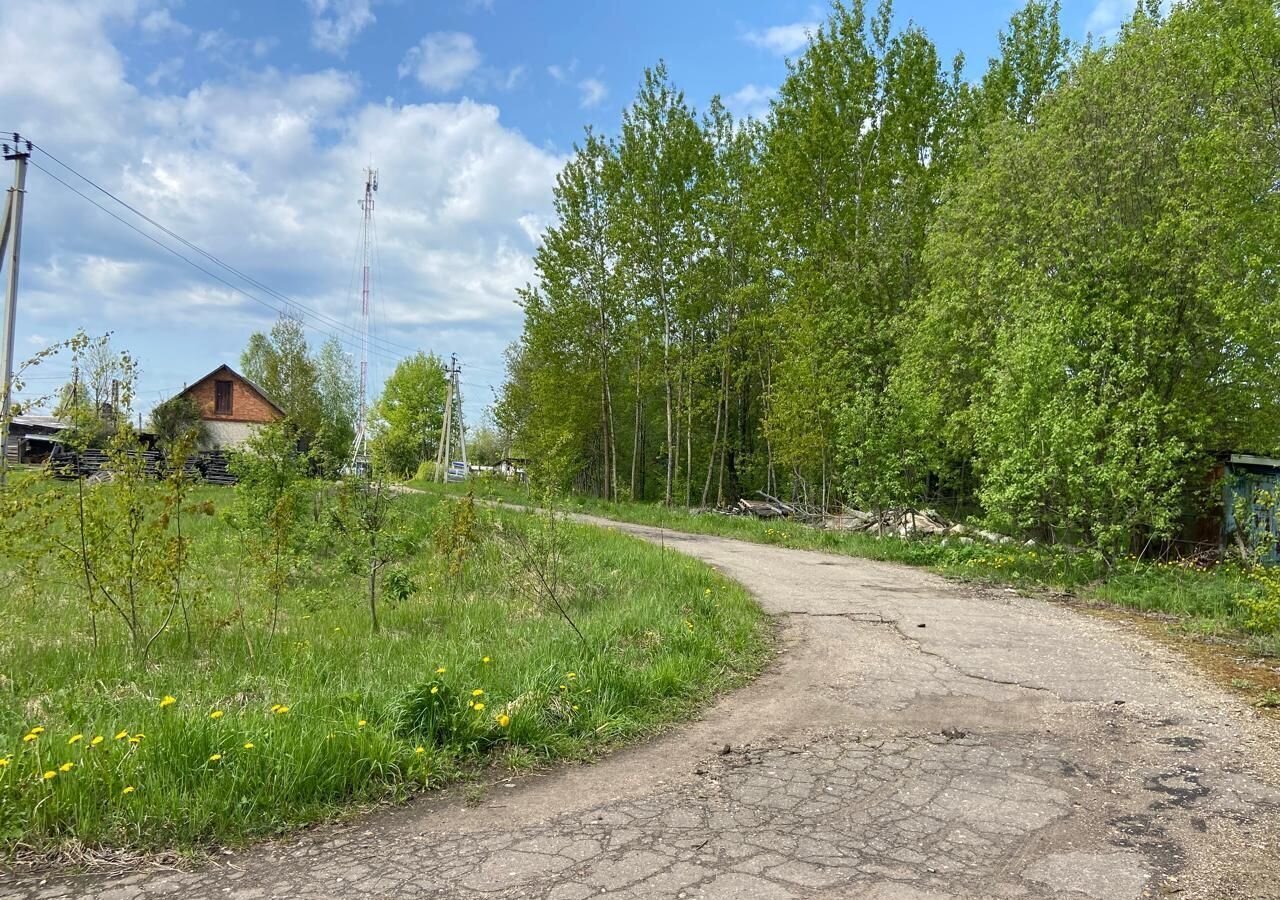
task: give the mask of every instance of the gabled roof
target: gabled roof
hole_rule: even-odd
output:
[[[254,382],[236,371],[226,364],[222,364],[207,374],[186,387],[180,392],[178,396],[186,394],[199,384],[220,375],[225,375],[242,382],[250,388],[283,417],[287,414],[270,396],[266,391]]]

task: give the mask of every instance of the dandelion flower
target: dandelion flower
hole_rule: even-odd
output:
[[[208,761],[212,763],[218,762],[222,759],[222,755],[219,753],[215,753],[210,756]]]
[[[273,711],[278,715],[284,714],[289,712],[290,707],[286,705],[281,705]]]
[[[505,728],[509,726],[511,720],[507,714],[500,714],[495,717],[495,720],[500,727]]]
[[[704,595],[710,596],[712,592],[711,588],[706,588],[704,592]]]
[[[367,720],[362,719],[358,721],[358,727],[361,728],[365,727],[367,724]]]
[[[488,665],[491,661],[491,658],[488,656],[486,656],[482,658],[482,664]]]
[[[425,754],[425,748],[421,746],[417,746],[415,749],[415,754]]]
[[[224,711],[220,710],[214,710],[209,714],[209,718],[215,720],[219,719],[224,716]]]
[[[46,729],[42,726],[36,726],[31,729],[30,734],[41,735]]]
[[[160,708],[165,708],[176,703],[176,698],[170,695],[165,695],[159,704]]]
[[[473,708],[476,712],[480,712],[484,710],[485,704],[481,702],[477,702],[473,704]]]
[[[475,697],[483,696],[485,690],[477,688],[471,692],[472,696]]]
[[[439,690],[438,686],[432,686],[430,690],[431,695],[432,694],[436,694],[440,691]]]
[[[29,743],[38,740],[38,735],[34,733],[29,733],[23,736],[23,743]]]
[[[565,684],[560,684],[559,687],[560,690],[563,691],[567,690],[567,685]]]
[[[250,750],[254,749],[255,745],[253,742],[247,742],[243,744],[243,749]]]
[[[91,739],[90,744],[92,746],[96,746],[100,744],[104,741],[104,737],[101,735],[96,735]]]
[[[129,738],[129,743],[134,745],[140,744],[145,737],[145,734],[139,733]]]
[[[78,733],[68,738],[68,745],[73,745],[79,742],[83,739],[83,734]]]
[[[71,771],[74,767],[75,763],[69,761],[65,762],[59,766],[59,771],[65,773]]]
[[[122,740],[128,736],[127,730],[120,730],[114,737],[115,740]]]
[[[445,666],[439,666],[434,673],[438,675],[445,674],[447,670]]]
[[[577,678],[577,674],[571,671],[566,674],[566,678],[570,680]]]
[[[0,768],[7,767],[11,761],[11,757],[0,757]]]
[[[57,772],[53,770],[48,770],[43,773],[43,780],[47,781],[51,780],[57,776]]]
[[[134,786],[129,785],[123,788],[121,795],[127,795],[133,793],[135,790]]]

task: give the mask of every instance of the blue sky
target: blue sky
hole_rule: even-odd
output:
[[[29,177],[18,331],[18,357],[81,329],[108,332],[142,361],[139,404],[143,411],[225,361],[235,365],[250,332],[270,327],[283,295],[296,303],[315,343],[338,333],[353,352],[358,302],[355,262],[363,165],[380,169],[372,379],[376,388],[406,347],[460,354],[471,416],[476,416],[501,378],[503,348],[520,333],[514,289],[531,279],[536,236],[549,221],[554,176],[586,124],[612,135],[645,67],[665,58],[674,79],[698,108],[718,92],[738,114],[761,113],[826,6],[803,2],[707,2],[585,3],[562,0],[276,0],[252,2],[132,0],[0,4],[0,129],[18,129],[62,162],[280,294],[242,283],[240,293],[185,264],[33,168]],[[975,78],[996,48],[996,34],[1020,3],[898,0],[895,19],[921,23],[946,57],[963,50]],[[1062,24],[1071,38],[1110,33],[1133,6],[1128,0],[1065,0]],[[34,160],[165,243],[175,245],[40,153]],[[26,394],[45,394],[69,373],[65,361],[43,365]]]

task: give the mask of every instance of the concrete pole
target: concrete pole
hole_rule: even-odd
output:
[[[6,215],[7,249],[5,264],[8,269],[0,348],[4,358],[0,362],[0,373],[3,377],[3,395],[0,399],[0,451],[0,486],[5,484],[7,473],[7,444],[10,420],[17,295],[21,242],[21,231],[26,172],[29,153],[23,153],[18,145],[12,154],[6,153],[6,158],[15,160],[14,185],[9,189]]]

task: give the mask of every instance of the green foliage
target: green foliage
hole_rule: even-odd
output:
[[[313,355],[300,320],[282,315],[267,334],[256,332],[251,335],[240,361],[245,376],[255,383],[286,412],[303,447],[311,451],[311,459],[324,475],[334,475],[349,458],[353,441],[358,389],[349,363],[338,340],[331,338]]]
[[[165,451],[185,443],[194,448],[199,446],[206,439],[207,427],[197,403],[192,397],[180,395],[164,401],[153,408],[150,415],[150,429],[155,435],[158,446]]]
[[[373,410],[373,452],[375,464],[381,470],[396,476],[407,476],[434,458],[441,434],[446,393],[446,382],[442,362],[433,354],[418,353],[399,362],[384,384],[382,395]]]
[[[535,283],[521,292],[526,330],[511,351],[497,420],[554,484],[599,497],[710,503],[757,489],[819,507],[952,505],[1010,531],[1089,548],[1111,559],[1164,547],[1207,502],[1206,475],[1216,451],[1280,452],[1279,193],[1275,190],[1280,13],[1269,0],[1189,0],[1164,13],[1147,2],[1106,45],[1075,47],[1062,35],[1057,1],[1030,0],[1012,17],[979,85],[966,84],[960,58],[947,67],[919,27],[893,28],[889,4],[839,3],[790,67],[764,122],[734,122],[714,98],[700,118],[661,65],[647,72],[615,140],[589,131],[557,180],[555,223],[545,232]]]
[[[485,546],[476,549],[463,575],[468,603],[452,603],[442,588],[441,561],[422,540],[396,564],[420,589],[380,611],[382,634],[371,634],[362,594],[367,573],[349,574],[342,554],[311,557],[282,604],[274,642],[271,612],[256,603],[243,606],[233,576],[248,545],[235,515],[245,502],[227,489],[201,486],[188,497],[188,507],[215,506],[217,515],[187,517],[182,532],[191,561],[193,643],[176,627],[158,632],[148,665],[138,666],[121,619],[103,618],[101,645],[95,650],[77,587],[47,576],[27,591],[7,591],[0,600],[6,647],[5,689],[0,698],[0,851],[55,852],[67,846],[142,849],[222,847],[334,816],[351,805],[396,800],[505,760],[580,758],[702,708],[710,695],[756,668],[765,650],[759,610],[744,593],[692,560],[662,558],[659,549],[597,529],[563,525],[564,594],[598,656],[589,659],[558,617],[524,602],[508,588],[505,560]],[[436,499],[410,493],[399,498],[411,533],[438,517]],[[23,473],[66,513],[74,509],[75,486]],[[524,527],[519,513],[501,513],[504,530]],[[172,584],[157,596],[170,603]]]

